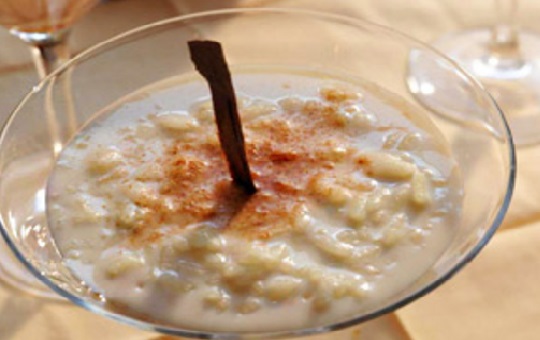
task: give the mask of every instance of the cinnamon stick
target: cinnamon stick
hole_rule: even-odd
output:
[[[244,138],[241,122],[237,109],[236,100],[230,72],[223,53],[220,42],[210,41],[194,41],[188,42],[191,59],[197,70],[206,80],[211,91],[215,117],[217,125],[220,144],[228,163],[231,176],[234,182],[242,187],[246,193],[252,194],[257,191],[252,179],[246,154]]]

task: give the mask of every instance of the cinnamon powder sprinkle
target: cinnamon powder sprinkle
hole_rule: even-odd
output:
[[[146,229],[154,229],[164,224],[177,226],[179,230],[195,223],[210,222],[225,232],[236,233],[248,238],[268,239],[291,230],[294,226],[293,219],[294,211],[302,206],[312,194],[307,189],[308,184],[316,176],[332,176],[337,161],[332,156],[337,146],[349,145],[347,132],[334,122],[338,107],[335,102],[329,103],[308,101],[301,110],[277,112],[244,124],[247,156],[255,183],[258,189],[255,194],[248,196],[231,182],[225,158],[221,151],[219,144],[210,142],[210,136],[216,133],[213,125],[203,126],[199,134],[192,138],[177,140],[165,147],[165,152],[159,162],[164,172],[164,177],[160,184],[159,194],[162,199],[156,204],[145,204],[150,212],[145,218]],[[136,231],[132,235],[132,242],[149,242],[157,237],[152,233]],[[163,204],[167,199],[168,205]]]

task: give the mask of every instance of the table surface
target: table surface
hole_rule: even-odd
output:
[[[519,164],[516,191],[509,211],[502,226],[492,241],[479,256],[453,279],[429,295],[396,312],[347,330],[315,336],[308,339],[430,340],[497,339],[531,340],[540,338],[540,309],[537,304],[540,299],[540,253],[535,246],[540,243],[540,182],[536,181],[537,172],[540,167],[540,146],[518,149]],[[447,0],[417,0],[413,2],[396,0],[215,0],[118,0],[104,2],[78,23],[74,28],[70,43],[74,53],[135,26],[178,15],[203,10],[231,7],[292,7],[316,9],[355,16],[395,28],[424,41],[429,41],[443,34],[473,27],[489,25],[496,20],[493,0],[470,0],[466,2]],[[66,303],[34,298],[7,286],[0,286],[0,339],[78,339],[173,339],[170,337],[140,331],[101,317]],[[27,46],[12,36],[5,30],[0,30],[0,122],[4,120],[20,99],[37,81]],[[540,11],[540,2],[524,1],[517,19],[525,29],[540,31],[540,22],[536,16]]]

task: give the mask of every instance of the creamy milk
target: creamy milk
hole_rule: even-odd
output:
[[[246,69],[233,73],[246,140],[248,158],[258,192],[249,198],[231,183],[226,162],[220,150],[207,85],[196,75],[173,78],[147,87],[112,104],[83,129],[61,153],[48,185],[47,207],[50,227],[68,266],[85,283],[104,296],[109,305],[128,314],[183,328],[210,331],[274,331],[317,326],[347,319],[406,287],[428,270],[452,239],[454,223],[460,212],[461,188],[455,163],[444,140],[430,121],[398,98],[369,84],[312,72]]]

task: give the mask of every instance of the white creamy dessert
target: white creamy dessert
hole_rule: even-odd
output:
[[[143,89],[112,104],[83,129],[61,153],[48,183],[47,204],[49,224],[59,249],[73,272],[103,297],[107,303],[124,313],[187,329],[211,331],[275,331],[318,326],[344,320],[402,290],[428,270],[452,239],[454,222],[460,215],[461,187],[457,169],[443,138],[429,120],[400,100],[374,86],[320,73],[248,69],[233,73],[251,170],[258,192],[248,197],[232,184],[224,156],[220,148],[206,83],[197,74],[170,79]]]

